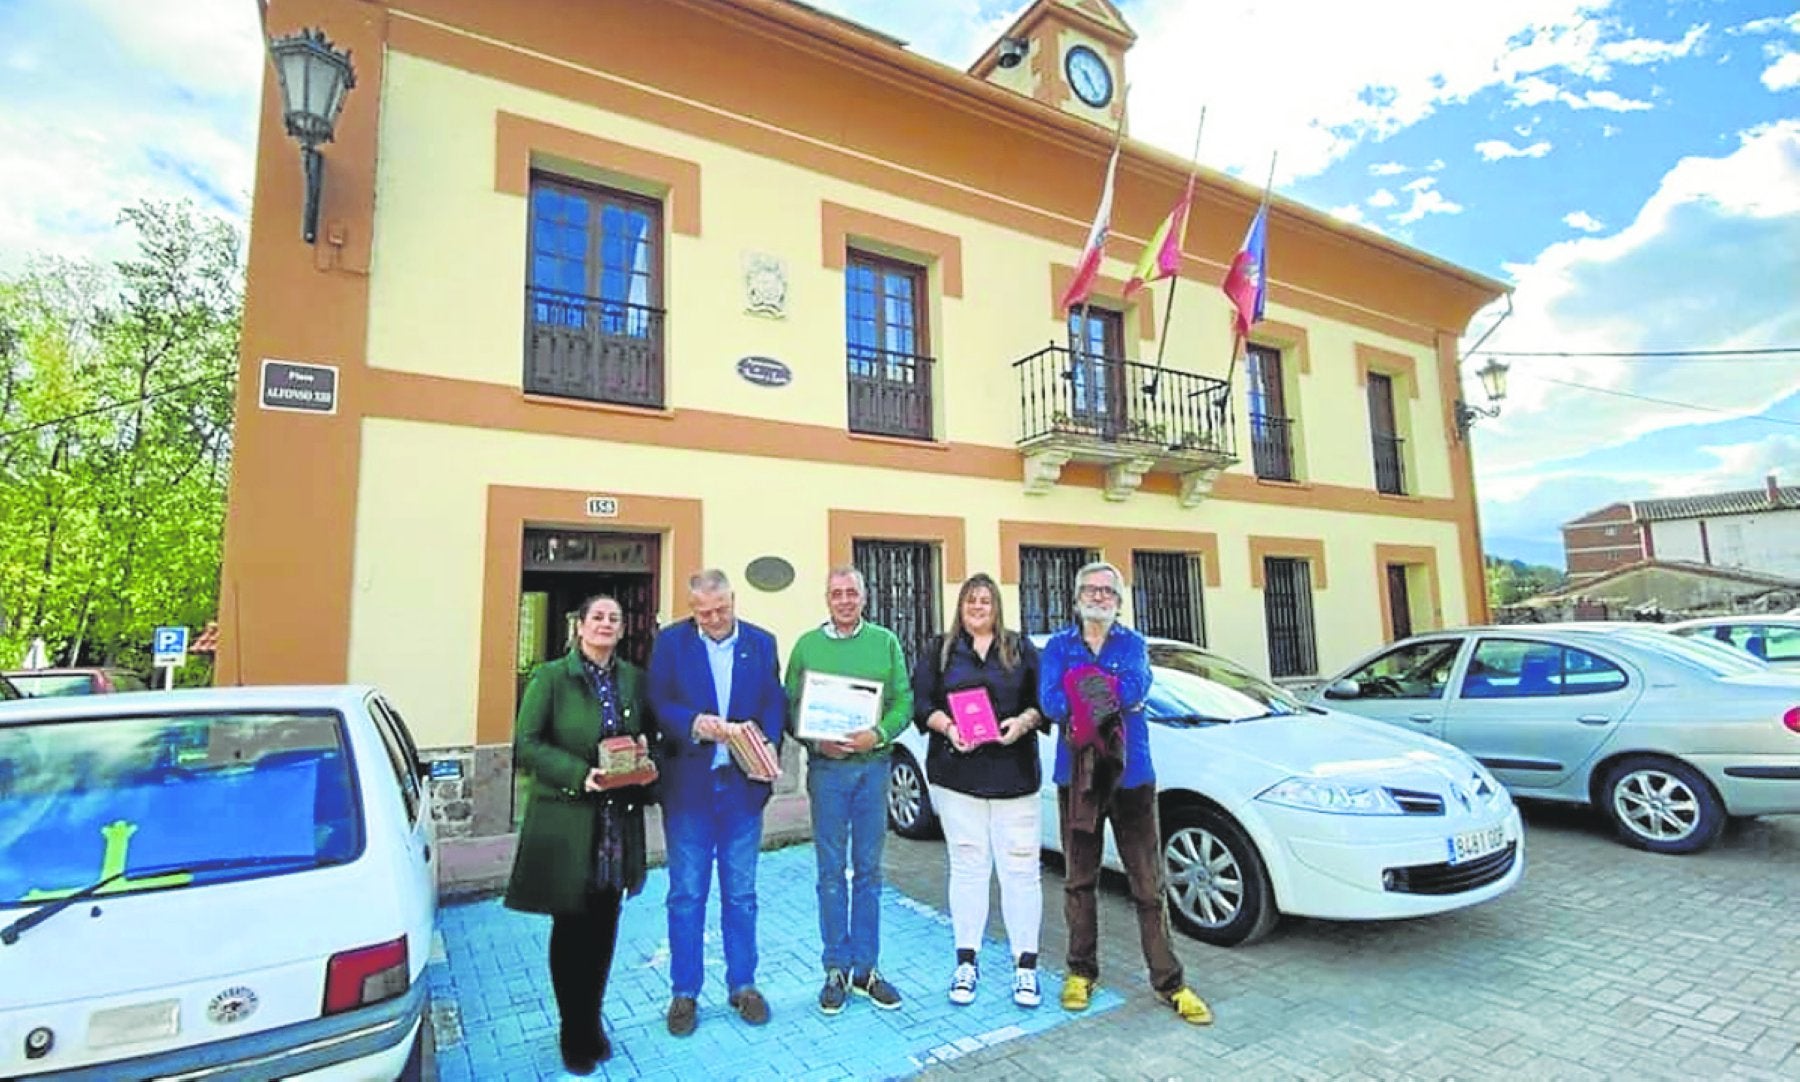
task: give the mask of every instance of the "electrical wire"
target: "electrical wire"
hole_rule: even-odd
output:
[[[75,420],[142,404],[169,394],[196,386],[234,377],[236,373],[232,371],[212,375],[158,389],[141,397],[114,402],[0,433],[0,441],[27,434]]]
[[[1741,411],[1686,402],[1681,402],[1612,389],[1592,386],[1544,376],[1528,375],[1529,378],[1574,389],[1672,407],[1718,414],[1732,415],[1738,419],[1795,427],[1800,427],[1800,420],[1751,414],[1746,414]]]
[[[1739,362],[1747,358],[1776,359],[1800,354],[1800,347],[1764,347],[1743,349],[1675,350],[1643,351],[1515,351],[1484,349],[1471,350],[1470,355],[1525,359],[1570,359],[1683,360],[1701,362]]]

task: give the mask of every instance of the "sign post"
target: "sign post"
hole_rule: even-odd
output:
[[[186,626],[158,626],[153,632],[153,664],[164,671],[164,689],[172,688],[174,670],[184,664],[188,649],[189,634]]]

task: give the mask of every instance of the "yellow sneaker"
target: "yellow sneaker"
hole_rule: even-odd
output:
[[[1173,1008],[1183,1021],[1196,1025],[1210,1025],[1213,1020],[1212,1012],[1204,1000],[1188,987],[1184,986],[1164,998],[1164,1002]]]
[[[1097,981],[1072,974],[1066,978],[1061,991],[1061,1005],[1066,1011],[1076,1012],[1085,1010],[1089,1007],[1093,990]]]

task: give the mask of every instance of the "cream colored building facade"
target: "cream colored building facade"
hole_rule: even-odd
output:
[[[358,78],[327,156],[323,224],[316,245],[299,239],[300,182],[272,81],[266,86],[221,618],[220,682],[370,681],[393,697],[421,745],[464,765],[451,830],[498,834],[510,825],[508,742],[520,665],[561,646],[556,609],[587,587],[624,588],[642,637],[685,611],[685,576],[716,565],[737,579],[740,613],[789,642],[822,619],[826,569],[857,558],[891,591],[926,582],[924,606],[882,596],[918,621],[941,621],[966,574],[994,573],[1011,614],[1053,615],[1069,584],[1046,585],[1080,555],[1110,558],[1135,579],[1126,617],[1145,624],[1153,569],[1161,622],[1256,667],[1322,672],[1400,631],[1481,620],[1485,613],[1471,465],[1452,423],[1459,333],[1502,286],[1280,199],[1270,213],[1270,291],[1255,373],[1238,364],[1226,399],[1230,311],[1217,287],[1259,194],[1213,173],[1200,178],[1172,326],[1164,328],[1165,281],[1124,304],[1119,283],[1185,181],[1185,163],[1127,140],[1104,277],[1087,325],[1104,352],[1147,362],[1168,334],[1158,396],[1141,393],[1149,372],[1070,349],[1070,317],[1055,306],[1092,212],[1120,100],[1071,83],[1070,51],[1085,47],[1119,85],[1131,31],[1104,0],[1040,1],[966,74],[914,56],[887,38],[782,0],[583,0],[560,3],[274,0],[271,33],[312,26],[352,49]],[[335,413],[263,409],[257,379],[268,358],[337,369]],[[1271,613],[1272,575],[1304,595],[1305,612]],[[852,327],[857,282],[872,283],[879,319]],[[629,252],[606,278],[608,229],[621,220]],[[588,272],[588,290],[549,288]]]

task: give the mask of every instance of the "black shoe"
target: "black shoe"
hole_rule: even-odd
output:
[[[697,1025],[697,1004],[695,998],[687,996],[675,996],[670,1003],[667,1014],[667,1029],[670,1034],[677,1037],[684,1037],[693,1033]]]
[[[871,969],[863,978],[852,980],[852,990],[855,994],[867,997],[877,1008],[890,1010],[899,1008],[902,1001],[900,993],[875,970]]]
[[[603,1063],[612,1059],[613,1051],[609,1038],[602,1034],[598,1037],[598,1041],[595,1051],[595,1059],[597,1063]]]
[[[562,1062],[566,1070],[572,1074],[583,1076],[593,1073],[600,1059],[591,1040],[584,1040],[565,1033],[559,1041]],[[601,1048],[610,1056],[610,1047],[606,1044],[606,1040],[603,1036],[599,1038]]]
[[[848,996],[847,979],[845,973],[839,969],[830,969],[827,974],[826,980],[819,996],[819,1008],[825,1015],[835,1015],[842,1010]]]

